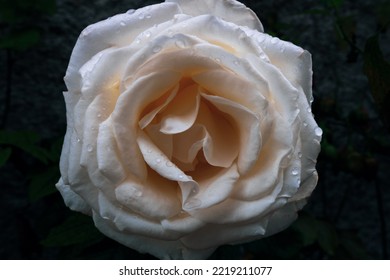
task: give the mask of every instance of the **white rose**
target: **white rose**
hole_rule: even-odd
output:
[[[317,180],[315,165],[320,148],[321,131],[311,114],[312,82],[311,55],[302,48],[263,33],[262,25],[254,13],[242,4],[233,0],[168,0],[163,3],[127,12],[89,26],[81,34],[73,51],[65,79],[68,91],[64,93],[67,112],[67,130],[64,142],[60,166],[62,177],[56,185],[70,209],[92,215],[96,227],[107,236],[129,247],[166,259],[207,258],[219,245],[245,242],[261,238],[279,232],[291,224],[315,187]]]

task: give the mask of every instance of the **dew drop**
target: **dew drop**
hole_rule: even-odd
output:
[[[219,58],[215,58],[215,60],[217,63],[221,63],[221,60]]]
[[[178,177],[179,179],[183,179],[184,176],[183,175],[179,175]]]
[[[240,63],[240,61],[239,60],[235,60],[233,61],[234,65],[239,65]]]
[[[314,131],[316,136],[321,137],[323,133],[322,129],[319,127],[317,127],[317,129],[316,127]]]
[[[147,14],[146,17],[148,19],[150,19],[152,17],[151,14]]]
[[[77,143],[80,143],[81,141],[78,137],[77,139]]]
[[[151,36],[151,32],[150,31],[147,31],[143,34],[145,34],[145,38],[146,36],[147,38]]]
[[[308,107],[307,108],[307,112],[310,113],[312,112],[312,110],[310,106]]]
[[[93,150],[93,149],[92,145],[88,144],[90,145],[87,145],[87,150],[88,152],[92,152]]]
[[[157,53],[161,51],[162,50],[161,46],[157,46],[159,45],[156,46],[152,49],[153,53]]]
[[[191,209],[197,208],[197,207],[201,206],[201,201],[198,199],[192,199],[188,201],[184,204],[184,206],[185,208],[190,210]]]
[[[276,44],[278,41],[279,40],[275,37],[274,36],[271,40],[272,45],[273,44]]]
[[[122,21],[123,22],[120,22],[121,27],[122,26],[125,26],[126,24],[126,23]]]
[[[309,125],[305,122],[303,122],[303,125],[306,127]]]
[[[298,154],[299,159],[300,158],[302,158],[302,153],[300,151]]]
[[[161,163],[161,159],[159,158],[157,158],[156,161],[157,164]]]
[[[145,15],[142,13],[140,13],[138,17],[140,20],[144,19]]]
[[[291,172],[291,173],[293,176],[297,176],[299,173],[299,169],[296,167],[294,167]]]
[[[126,14],[132,14],[136,11],[133,9],[131,9],[127,11]]]
[[[141,39],[139,38],[137,38],[135,42],[138,44],[142,43],[141,42]]]
[[[181,40],[177,40],[175,43],[177,47],[181,48],[185,48],[185,43]]]
[[[100,113],[96,116],[99,118],[103,117],[102,116]]]
[[[173,165],[173,163],[172,162],[168,160],[167,162],[166,160],[166,166],[168,167],[172,167]]]

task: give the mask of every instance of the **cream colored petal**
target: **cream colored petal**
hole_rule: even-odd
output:
[[[173,152],[173,156],[180,161],[184,163],[192,163],[200,150],[203,147],[206,135],[206,130],[204,126],[198,124],[194,124],[189,130],[182,132],[184,133],[177,134],[173,136],[173,144],[174,148]]]
[[[271,116],[273,116],[275,124],[269,132],[269,137],[264,143],[257,162],[251,171],[240,179],[238,186],[235,190],[233,197],[242,200],[250,200],[261,199],[264,195],[268,195],[280,181],[280,175],[283,167],[283,162],[291,153],[294,147],[293,131],[290,125],[277,114],[275,113]]]
[[[196,181],[199,185],[199,191],[194,197],[187,201],[184,205],[184,209],[191,212],[195,208],[207,208],[222,202],[226,200],[230,195],[232,191],[236,185],[236,183],[240,176],[237,169],[237,165],[233,164],[230,168],[223,168],[211,167],[207,165],[198,166],[194,172],[188,172]]]
[[[263,60],[258,58],[251,54],[249,54],[247,58],[252,65],[255,70],[267,81],[269,89],[270,94],[267,98],[273,107],[282,115],[284,119],[291,123],[295,121],[300,109],[298,109],[298,103],[299,95],[303,94],[295,88],[286,78],[280,70],[271,64],[266,62]]]
[[[139,125],[141,129],[143,129],[152,122],[156,115],[170,103],[176,95],[179,89],[179,85],[176,85],[174,88],[167,97],[163,96],[162,98],[164,98],[163,101],[157,100],[159,104],[160,105],[151,103],[150,106],[153,106],[150,112],[149,112],[144,116],[142,118],[139,122]]]
[[[193,196],[199,191],[199,186],[192,178],[188,176],[173,163],[164,155],[145,133],[141,132],[140,131],[137,141],[139,147],[142,153],[144,159],[147,164],[154,170],[163,177],[169,180],[176,181],[178,182],[181,190],[182,200],[183,205]]]
[[[58,183],[57,182],[56,187],[61,194],[64,200],[66,206],[70,208],[71,210],[80,212],[85,214],[90,215],[92,214],[90,206],[86,203],[84,199],[74,192],[69,185],[64,184],[63,180],[61,178]]]
[[[176,97],[172,100],[161,114],[161,125],[160,132],[167,134],[175,134],[180,133],[189,129],[194,123],[197,117],[200,101],[199,89],[197,85],[192,85],[180,91]]]
[[[266,99],[262,96],[262,92],[256,87],[256,85],[246,80],[241,76],[235,74],[225,70],[212,70],[200,73],[193,76],[192,79],[210,93],[220,96],[245,107],[257,114],[263,114],[267,109],[268,103]]]
[[[173,232],[165,230],[158,221],[155,221],[134,213],[134,212],[124,210],[126,209],[120,207],[109,200],[100,192],[98,197],[99,205],[99,210],[98,215],[104,219],[112,221],[118,231],[122,231],[127,233],[128,235],[133,234],[142,235],[163,240],[177,240],[179,237],[179,235]]]
[[[163,178],[161,176],[150,170],[146,181],[142,182],[137,182],[132,178],[128,177],[126,181],[125,181],[115,188],[116,199],[125,207],[143,216],[145,216],[151,219],[156,219],[160,220],[167,219],[179,214],[181,210],[181,199],[178,190],[179,186],[176,182],[170,181]]]
[[[114,134],[112,130],[112,125],[111,118],[107,119],[107,120],[100,124],[98,133],[97,138],[97,149],[96,153],[97,159],[98,169],[102,175],[107,178],[111,182],[110,187],[112,188],[125,179],[127,171],[125,169],[121,160],[116,139]]]
[[[203,153],[208,163],[214,166],[225,167],[230,167],[234,160],[237,158],[239,150],[239,137],[237,129],[230,124],[220,111],[219,111],[203,101],[202,100],[199,110],[197,122],[205,127],[206,132],[206,136],[203,143]]]
[[[247,26],[251,28],[256,29],[263,32],[263,27],[260,21],[254,12],[243,4],[237,1],[233,0],[224,1],[206,0],[200,0],[196,1],[188,0],[166,0],[166,2],[172,2],[177,3],[180,7],[183,13],[188,14],[192,16],[197,16],[201,15],[210,14],[221,18],[227,21],[233,22],[238,25]]]
[[[277,198],[277,196],[283,186],[283,183],[279,183],[272,191],[273,192],[259,199],[250,201],[241,201],[229,198],[222,202],[205,209],[196,209],[190,212],[191,215],[196,218],[207,223],[220,224],[238,223],[247,221],[253,219],[257,219],[264,216],[271,211],[280,207],[287,202],[287,198]]]
[[[143,109],[149,104],[172,89],[176,85],[180,78],[180,74],[170,71],[164,71],[160,72],[155,72],[138,79],[119,97],[114,111],[112,115],[113,130],[117,140],[118,147],[121,157],[126,169],[133,173],[136,177],[145,178],[146,174],[146,167],[136,141],[139,129],[138,122]]]
[[[177,260],[184,259],[204,259],[211,255],[215,248],[204,250],[188,250],[179,240],[173,241],[160,240],[152,238],[146,236],[134,235],[118,231],[114,225],[110,221],[102,219],[100,216],[94,213],[93,217],[96,226],[102,233],[124,245],[137,250],[142,253],[149,253],[161,259],[173,259]]]
[[[267,225],[268,219],[261,219],[251,223],[243,224],[217,225],[208,225],[208,227],[203,228],[183,238],[182,239],[183,244],[191,248],[198,249],[207,249],[226,244],[233,243],[235,244],[249,241],[260,238],[265,234]]]
[[[96,54],[104,50],[113,46],[119,47],[129,45],[139,33],[159,23],[172,19],[174,15],[178,14],[180,11],[179,7],[173,3],[163,3],[143,8],[131,13],[120,14],[103,21],[88,26],[81,34],[73,50],[65,78],[66,85],[69,91],[78,91],[81,87],[81,77],[79,73],[79,69]]]
[[[312,62],[310,53],[295,45],[289,42],[278,39],[280,38],[272,37],[263,33],[258,33],[254,32],[254,38],[261,42],[260,45],[272,64],[278,68],[283,74],[293,85],[296,89],[302,89],[306,96],[307,100],[312,100]]]
[[[160,132],[160,127],[159,123],[154,125],[150,125],[144,130],[149,137],[150,139],[167,158],[171,160],[172,159],[173,149],[173,136],[171,135]]]
[[[186,213],[185,212],[174,217],[165,219],[161,221],[162,226],[167,230],[178,232],[182,233],[183,235],[192,233],[193,232],[197,230],[206,225],[205,223],[199,220],[192,217]]]
[[[261,120],[252,112],[245,107],[239,104],[222,97],[203,94],[201,96],[213,104],[220,111],[227,114],[235,124],[239,132],[240,144],[238,159],[238,168],[241,175],[242,175],[248,172],[258,159],[262,144],[262,139],[260,129],[260,124]]]

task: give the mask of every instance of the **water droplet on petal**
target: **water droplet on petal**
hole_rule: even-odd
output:
[[[147,14],[146,17],[148,19],[150,19],[152,17],[151,14]]]
[[[322,129],[319,127],[315,128],[315,132],[314,130],[316,136],[321,137],[323,133]]]
[[[144,19],[145,15],[142,13],[140,13],[138,17],[140,20]]]
[[[161,159],[159,158],[157,158],[156,161],[157,164],[161,163]]]
[[[172,162],[168,160],[167,162],[166,160],[166,166],[169,167],[173,167],[173,163]]]
[[[78,137],[76,141],[78,142],[76,143],[78,143],[82,142],[81,141]]]
[[[157,53],[161,51],[162,50],[161,46],[157,46],[159,45],[156,46],[151,50],[155,53]]]
[[[122,26],[125,26],[126,24],[126,23],[122,21],[123,22],[120,22],[121,27]]]
[[[278,38],[274,37],[271,39],[271,43],[274,44],[278,43]]]
[[[183,175],[179,175],[178,177],[179,179],[183,179],[184,176]]]
[[[303,125],[306,127],[309,125],[305,122],[303,122]]]
[[[146,31],[144,34],[146,38],[147,36],[147,38],[151,36],[151,32],[150,31]]]
[[[126,14],[132,14],[136,11],[133,9],[131,9],[127,11]]]
[[[93,146],[89,144],[88,146],[87,144],[87,150],[88,152],[92,152],[93,150]]]
[[[215,58],[215,60],[217,63],[221,63],[221,60],[219,58]]]
[[[103,117],[102,116],[100,113],[96,116],[99,118]]]
[[[291,173],[293,176],[297,176],[299,173],[299,169],[296,167],[294,167],[291,172]]]
[[[298,154],[299,159],[300,158],[302,158],[302,153],[300,151]]]
[[[185,43],[181,40],[177,40],[175,43],[177,47],[181,48],[185,48]]]
[[[192,199],[186,202],[184,205],[185,208],[190,210],[191,209],[197,208],[197,207],[201,206],[201,202],[200,200],[195,198],[196,199]]]
[[[139,38],[137,38],[135,42],[138,44],[142,43],[141,42],[141,39]]]
[[[240,61],[239,60],[235,60],[233,61],[234,65],[239,65],[240,63]]]
[[[312,112],[312,110],[310,106],[308,107],[307,108],[307,112],[310,113]]]

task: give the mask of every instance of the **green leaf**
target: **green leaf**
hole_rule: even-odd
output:
[[[377,106],[379,112],[385,125],[390,129],[390,64],[384,58],[378,42],[378,38],[379,37],[375,36],[368,39],[365,46],[364,53],[364,72],[368,79],[370,86],[372,95],[374,99]]]
[[[35,45],[39,40],[40,38],[40,34],[38,30],[32,29],[28,29],[30,30],[25,30],[17,32],[13,32],[0,39],[0,48],[3,49],[9,49],[21,51],[24,51]]]
[[[12,152],[12,149],[8,147],[3,149],[1,147],[0,150],[0,167],[2,167],[6,163],[10,156]]]
[[[317,221],[318,238],[318,242],[320,246],[326,253],[330,255],[334,255],[339,244],[338,234],[337,234],[336,230],[333,225],[327,222],[323,221]]]
[[[48,163],[47,151],[44,149],[38,146],[37,142],[39,141],[39,136],[35,132],[23,131],[0,131],[0,144],[4,144],[14,146],[24,151],[30,155],[44,163]]]
[[[29,186],[29,194],[30,200],[35,201],[46,196],[51,194],[57,192],[55,186],[60,176],[59,168],[56,166],[52,166],[43,172],[38,174],[33,175],[32,179]]]
[[[88,216],[80,214],[73,214],[60,225],[54,228],[50,231],[48,236],[41,243],[42,245],[52,247],[58,247],[74,245],[81,244],[85,245],[87,244],[91,245],[101,241],[104,237],[96,228],[93,223],[92,218]]]

